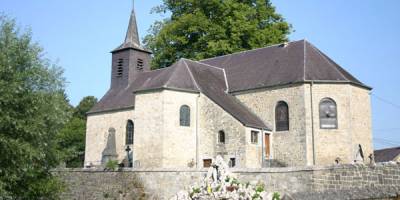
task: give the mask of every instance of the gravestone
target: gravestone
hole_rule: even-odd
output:
[[[111,128],[109,131],[108,135],[107,140],[106,146],[102,153],[102,165],[105,165],[108,161],[112,160],[116,160],[118,155],[116,151],[116,144],[115,129]]]

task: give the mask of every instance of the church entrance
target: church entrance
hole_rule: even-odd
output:
[[[270,135],[269,133],[265,133],[265,138],[264,136],[265,140],[265,158],[268,159],[270,158]]]

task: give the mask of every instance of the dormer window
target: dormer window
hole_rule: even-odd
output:
[[[122,77],[123,73],[123,59],[121,58],[122,59],[118,59],[117,66],[118,66],[117,69],[117,77]]]
[[[139,59],[141,58],[137,59],[137,69],[138,71],[142,71],[143,69],[144,64],[143,59]]]

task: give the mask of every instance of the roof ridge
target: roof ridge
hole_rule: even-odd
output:
[[[190,76],[194,83],[196,87],[199,91],[202,91],[194,77],[192,72],[187,63],[186,64],[186,59],[181,59],[185,65],[187,69],[189,72]]]
[[[226,91],[224,92],[228,93],[229,91],[229,84],[225,69],[223,69],[224,76],[226,87]]]
[[[177,66],[170,66],[174,68],[170,70],[172,70],[171,74],[166,82],[163,86],[163,87],[167,87],[167,86],[171,80],[172,78],[172,77],[176,71],[177,70]],[[179,60],[177,63],[180,62]]]
[[[245,53],[253,51],[262,50],[260,49],[265,49],[277,46],[284,44],[289,44],[302,41],[305,41],[305,39],[300,40],[287,42],[285,42],[281,43],[268,46],[266,46],[258,48],[246,50],[233,53],[219,56],[209,58],[200,60],[201,61],[205,61],[217,58],[219,58],[233,55]]]
[[[229,90],[229,83],[227,78],[226,71],[224,68],[221,68],[211,65],[197,61],[193,61],[188,59],[185,59],[196,63],[198,63],[200,65],[210,67],[216,69],[218,69],[222,71],[224,75],[224,79],[226,88],[226,92],[225,90],[226,94]]]
[[[327,61],[330,66],[334,68],[334,70],[338,72],[344,79],[351,82],[351,80],[350,80],[339,70],[338,70],[336,66],[334,66],[330,60],[326,58],[326,56],[317,48],[312,44],[310,43],[308,43],[312,49],[314,49],[323,59]]]
[[[204,63],[197,61],[195,61],[188,59],[185,58],[185,60],[186,60],[200,64],[200,65],[204,65],[209,67],[221,70],[225,70],[224,69],[219,67]]]
[[[400,149],[400,146],[396,146],[398,147],[391,147],[382,149],[374,150],[375,151],[380,151],[389,150],[396,149]]]

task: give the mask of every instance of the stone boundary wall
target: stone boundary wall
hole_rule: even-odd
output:
[[[378,164],[374,166],[360,165],[346,165],[323,167],[304,167],[282,168],[248,169],[232,169],[233,173],[237,174],[239,180],[244,181],[256,182],[260,181],[264,183],[268,191],[277,191],[286,194],[294,199],[395,199],[400,197],[400,163],[389,163],[385,164]],[[168,199],[177,192],[191,185],[201,182],[206,173],[206,170],[185,169],[126,169],[116,172],[106,172],[101,170],[91,169],[57,169],[53,173],[64,181],[67,187],[61,198],[64,199],[83,199],[87,200],[92,199]]]

